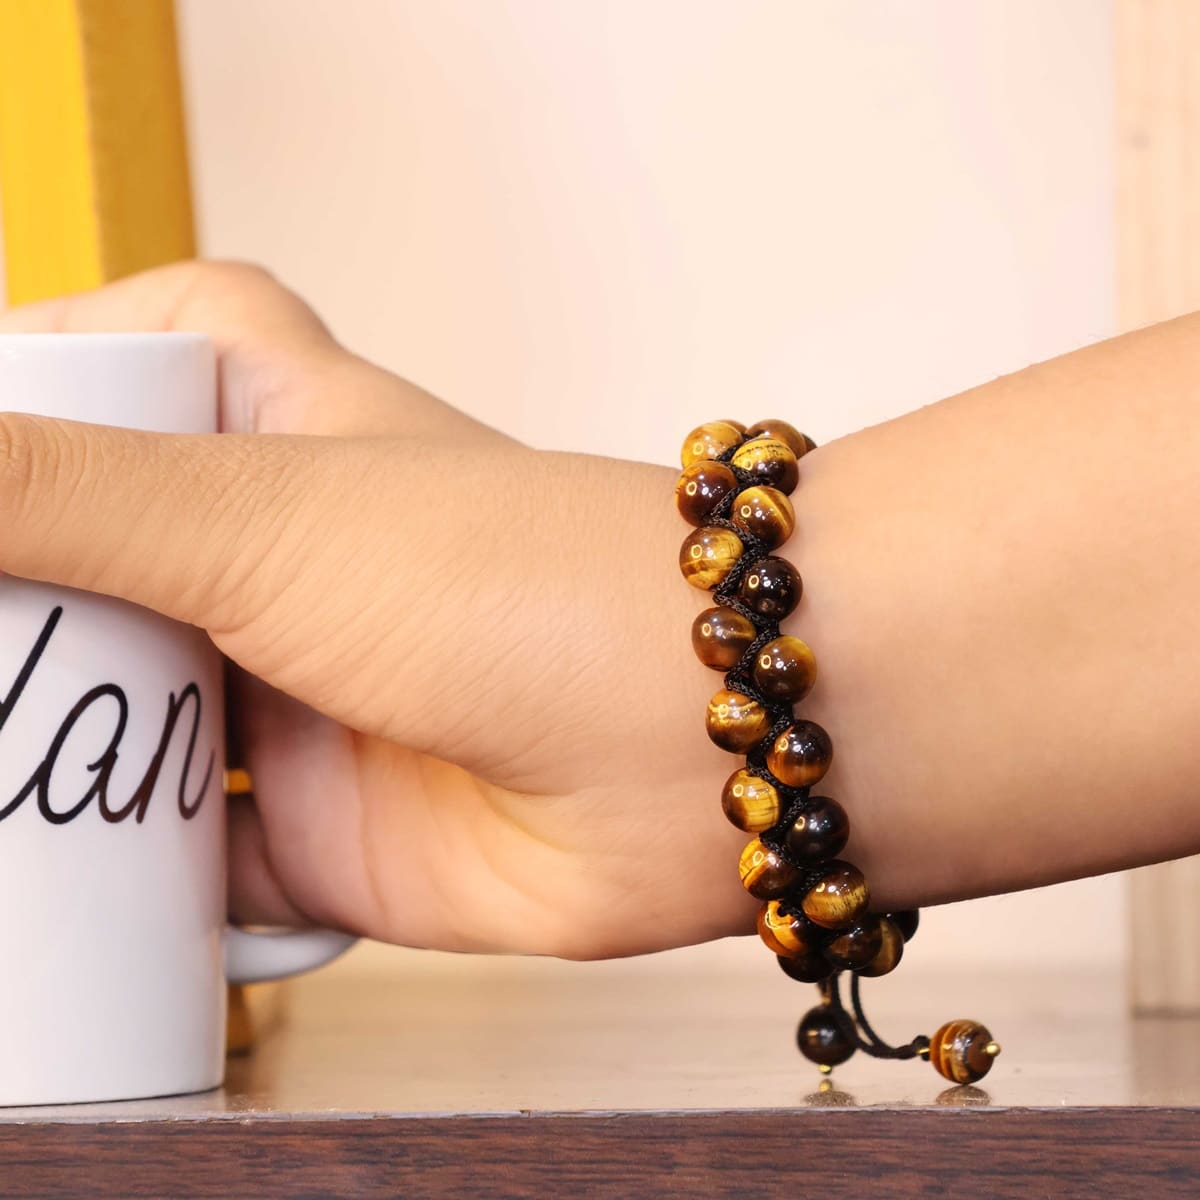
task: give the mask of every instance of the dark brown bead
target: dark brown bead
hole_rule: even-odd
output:
[[[691,431],[684,441],[681,453],[681,464],[685,469],[698,460],[707,459],[713,460],[718,459],[725,453],[742,442],[743,438],[742,432],[732,424],[720,421],[705,423]]]
[[[693,622],[691,637],[694,651],[703,664],[714,669],[727,671],[736,665],[758,633],[749,619],[729,608],[717,606],[703,610]]]
[[[869,906],[869,891],[865,878],[857,868],[846,862],[835,860],[828,864],[821,876],[800,901],[800,909],[814,924],[827,929],[844,929],[856,923]]]
[[[710,700],[706,715],[706,726],[710,739],[721,748],[734,753],[746,753],[768,733],[772,722],[769,712],[757,701],[739,692],[721,689]]]
[[[864,967],[874,959],[884,945],[880,918],[867,914],[826,943],[824,952],[831,963],[839,968],[855,970]]]
[[[836,800],[825,796],[811,796],[807,802],[805,810],[795,821],[784,837],[784,843],[790,856],[803,865],[815,865],[837,857],[844,848],[849,836],[849,821],[844,809]]]
[[[802,1054],[810,1061],[825,1067],[835,1067],[851,1057],[856,1049],[849,1018],[824,1004],[810,1010],[801,1021],[797,1033],[797,1044]]]
[[[858,974],[869,977],[878,977],[889,973],[898,965],[902,957],[904,948],[904,937],[896,922],[889,917],[881,917],[879,921],[881,936],[881,945],[879,951],[866,965],[859,968]]]
[[[919,909],[901,911],[886,914],[897,926],[906,942],[911,940],[919,926]]]
[[[809,646],[799,638],[785,635],[774,639],[761,646],[755,658],[751,674],[756,687],[769,700],[785,703],[798,703],[811,689],[816,679],[816,660]]]
[[[743,553],[743,543],[735,532],[718,526],[702,526],[688,535],[682,544],[679,557],[680,568],[686,580],[695,587],[706,590],[711,590],[723,581]]]
[[[676,484],[675,497],[678,510],[685,519],[695,527],[706,522],[716,507],[739,486],[731,468],[724,464],[706,460],[699,460],[684,469]]]
[[[805,454],[817,448],[817,444],[808,434],[802,434],[806,444]]]
[[[755,483],[772,487],[788,496],[795,488],[799,480],[797,456],[786,443],[773,438],[760,437],[744,441],[740,444],[730,460],[735,467],[751,475]]]
[[[791,958],[816,952],[819,948],[813,938],[803,918],[783,911],[778,900],[769,900],[760,910],[757,920],[757,929],[764,943],[777,955]]]
[[[817,983],[829,977],[835,968],[818,950],[791,958],[779,956],[777,960],[782,971],[791,978],[801,983]]]
[[[781,441],[791,449],[798,459],[811,449],[810,439],[788,422],[778,419],[767,419],[753,424],[744,432],[748,438],[765,437]]]
[[[749,894],[759,899],[768,900],[783,897],[799,878],[801,872],[759,839],[755,837],[742,851],[739,861],[739,873],[742,884]]]
[[[730,513],[730,521],[740,529],[762,541],[767,549],[775,549],[788,540],[795,528],[795,513],[789,498],[773,487],[755,486],[744,490],[737,495]]]
[[[752,563],[742,577],[738,587],[738,598],[749,608],[759,616],[778,622],[795,609],[802,595],[801,577],[793,565],[784,558],[769,556]]]
[[[785,785],[798,788],[808,787],[819,781],[829,769],[833,751],[829,736],[822,727],[811,721],[799,720],[778,735],[767,754],[766,765],[773,775]]]
[[[955,1084],[967,1084],[976,1082],[987,1074],[999,1049],[987,1028],[978,1022],[961,1019],[945,1023],[930,1039],[929,1055],[930,1061],[941,1075]]]
[[[722,805],[724,813],[733,825],[746,832],[762,832],[777,824],[782,815],[782,803],[777,789],[768,781],[753,775],[743,768],[733,773],[727,781],[722,792]]]

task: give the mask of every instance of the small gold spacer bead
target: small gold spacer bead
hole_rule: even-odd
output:
[[[818,1093],[822,1095],[826,1095],[834,1091],[834,1086],[830,1078],[823,1078],[818,1085]],[[828,1068],[828,1071],[832,1071],[832,1068]],[[823,1072],[827,1068],[822,1068]]]
[[[1000,1054],[1002,1048],[999,1043],[990,1040],[984,1048],[984,1053],[990,1057],[995,1057]]]
[[[831,1065],[825,1064],[819,1064],[819,1070],[822,1075],[827,1076],[831,1075],[833,1068]]]
[[[929,1046],[923,1046],[918,1051],[918,1056],[924,1060],[928,1060],[930,1056],[930,1050]]]

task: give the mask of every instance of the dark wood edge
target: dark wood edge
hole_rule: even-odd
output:
[[[86,1124],[77,1122],[11,1123],[0,1127],[0,1195],[49,1199],[89,1197],[342,1197],[606,1197],[813,1196],[824,1200],[953,1196],[998,1197],[1195,1196],[1200,1175],[1200,1109],[961,1109],[811,1109],[781,1112],[511,1116],[224,1119]]]

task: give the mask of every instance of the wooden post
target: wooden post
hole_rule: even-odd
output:
[[[1117,0],[1114,9],[1116,152],[1117,309],[1119,326],[1125,331],[1200,308],[1200,15],[1196,0]],[[1131,943],[1130,996],[1134,1010],[1200,1014],[1200,858],[1191,858],[1132,872],[1130,896]]]

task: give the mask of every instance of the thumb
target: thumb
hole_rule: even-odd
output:
[[[266,603],[266,592],[280,589],[278,564],[301,551],[297,542],[315,496],[339,496],[338,465],[351,441],[293,435],[167,435],[11,413],[0,413],[0,572],[119,597],[213,632],[238,625],[246,609]]]

